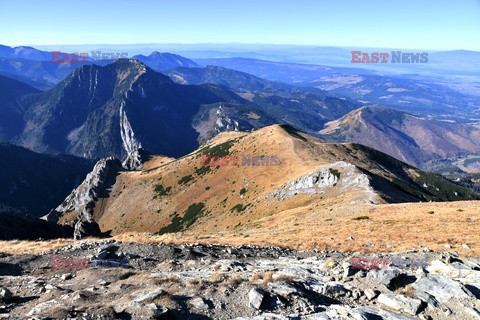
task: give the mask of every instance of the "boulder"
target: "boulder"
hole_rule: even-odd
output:
[[[255,309],[260,309],[264,299],[265,295],[265,294],[262,290],[254,288],[252,289],[251,289],[248,295],[249,301],[249,306]]]
[[[412,315],[416,315],[418,313],[422,303],[421,299],[416,299],[408,297],[404,295],[386,294],[381,293],[377,299],[378,302],[395,310],[404,312]]]

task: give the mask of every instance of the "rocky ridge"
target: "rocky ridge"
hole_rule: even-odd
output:
[[[56,223],[59,223],[63,213],[74,212],[80,212],[73,221],[67,224],[74,226],[74,239],[80,239],[86,235],[98,236],[102,235],[99,227],[93,216],[93,210],[95,202],[101,197],[107,196],[110,188],[115,182],[117,174],[123,169],[122,165],[119,160],[109,157],[98,161],[91,172],[87,176],[83,182],[75,189],[71,193],[57,208],[53,209],[50,213],[43,217],[45,220]],[[137,165],[141,165],[141,163],[132,162]]]

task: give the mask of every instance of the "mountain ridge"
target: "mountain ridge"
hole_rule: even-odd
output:
[[[321,137],[330,141],[342,142],[346,141],[359,143],[382,151],[406,162],[417,165],[433,160],[447,158],[465,154],[480,154],[480,146],[475,142],[480,140],[480,130],[474,126],[442,122],[427,119],[378,105],[372,105],[357,109],[338,119],[327,123],[319,133]]]
[[[158,163],[153,166],[147,161],[145,170],[120,172],[107,197],[99,197],[89,209],[88,214],[99,224],[101,231],[116,234],[123,232],[157,232],[164,233],[190,230],[202,233],[203,231],[216,232],[232,228],[239,223],[252,226],[271,215],[285,215],[300,208],[310,207],[321,211],[335,208],[340,212],[351,210],[352,204],[359,207],[400,202],[471,200],[480,199],[479,195],[445,180],[440,176],[424,172],[376,150],[356,144],[339,144],[326,142],[285,125],[274,125],[251,132],[223,132],[198,149],[179,159],[172,159],[159,163],[155,155],[151,161]],[[279,157],[279,166],[254,165],[244,166],[240,163],[223,166],[202,166],[202,154],[235,156],[242,160],[241,155]],[[56,221],[61,224],[68,224],[75,220],[79,213],[76,204],[67,202],[58,214]],[[84,188],[81,184],[77,193]]]

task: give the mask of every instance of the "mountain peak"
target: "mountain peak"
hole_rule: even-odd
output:
[[[479,153],[480,149],[476,143],[479,132],[478,128],[468,125],[455,124],[425,119],[411,114],[377,105],[368,105],[352,111],[339,119],[326,123],[324,129],[318,132],[326,139],[332,141],[347,141],[359,143],[377,149],[408,163],[416,165],[432,160],[457,156],[463,153]]]
[[[68,77],[64,81],[68,82],[77,79],[84,84],[88,84],[93,86],[92,89],[101,82],[111,83],[115,88],[115,93],[123,94],[132,87],[133,84],[143,75],[147,74],[163,83],[167,82],[168,83],[172,82],[170,78],[151,69],[139,60],[133,59],[128,59],[120,58],[105,66],[89,65],[83,66],[77,69]]]
[[[166,57],[170,56],[171,57],[182,57],[180,56],[175,54],[164,52],[153,51],[148,57],[155,58],[164,56]]]
[[[139,55],[133,56],[133,59],[136,59],[148,65],[154,69],[160,71],[164,71],[172,69],[179,67],[186,67],[190,68],[195,67],[199,67],[199,65],[191,60],[176,54],[154,51],[149,56]]]

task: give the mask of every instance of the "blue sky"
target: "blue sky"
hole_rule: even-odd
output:
[[[448,50],[455,49],[464,49],[480,51],[480,0],[436,0],[397,1],[303,0],[288,1],[276,0],[247,0],[237,1],[203,0],[111,1],[105,0],[57,1],[11,0],[1,2],[0,17],[0,44],[10,45],[63,44],[130,44],[153,43],[246,43],[287,44],[337,46],[349,46]]]

